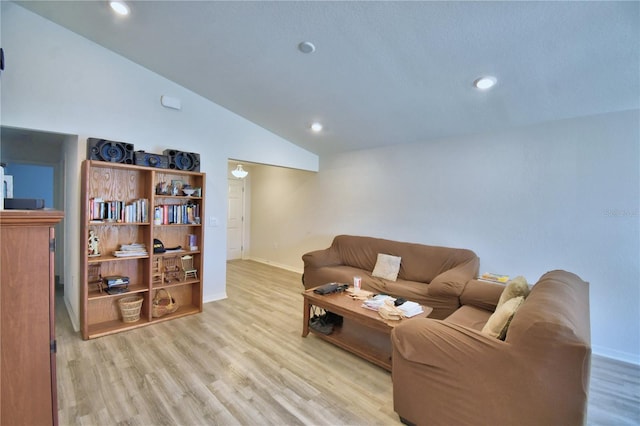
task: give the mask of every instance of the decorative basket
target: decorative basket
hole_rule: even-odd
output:
[[[143,297],[137,296],[131,296],[119,299],[118,302],[122,316],[122,321],[126,323],[132,323],[138,321],[140,318],[140,314],[141,308],[143,301]]]
[[[156,291],[156,293],[152,302],[152,315],[154,318],[161,317],[167,314],[173,313],[178,309],[178,305],[176,301],[172,298],[170,294],[167,290],[163,288]]]

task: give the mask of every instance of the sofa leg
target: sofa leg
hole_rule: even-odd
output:
[[[406,419],[401,416],[399,416],[400,421],[405,425],[410,426],[416,426],[415,423],[413,423]]]

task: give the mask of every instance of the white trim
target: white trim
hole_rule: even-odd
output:
[[[592,345],[592,351],[593,355],[594,355],[619,361],[635,365],[640,367],[640,360],[637,355],[631,353],[619,351],[596,345]]]
[[[245,260],[250,260],[276,267],[293,272],[301,274],[303,273],[303,269],[291,267],[291,266],[283,264],[281,264],[268,260],[260,258],[250,257],[249,257]]]
[[[207,303],[215,301],[223,300],[228,298],[228,297],[225,291],[224,293],[220,293],[209,295],[207,295],[203,296],[203,303]]]
[[[72,325],[74,331],[76,332],[80,331],[80,326],[78,320],[79,315],[75,315],[75,314],[73,310],[66,297],[63,297],[63,299],[67,313]]]

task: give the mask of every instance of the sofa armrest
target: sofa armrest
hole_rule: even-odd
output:
[[[483,281],[474,279],[468,282],[460,296],[460,301],[462,305],[472,305],[492,312],[494,312],[500,297],[506,286],[501,284]]]
[[[443,320],[439,320],[427,318],[416,318],[396,326],[391,333],[391,338],[394,352],[398,352],[404,360],[442,370],[470,368],[469,374],[474,374],[480,363],[502,357],[505,353],[504,348],[509,344],[504,341],[491,337],[476,330]],[[487,373],[478,371],[477,374],[483,375]],[[455,374],[465,374],[462,370]],[[502,364],[496,363],[497,368]]]
[[[532,424],[519,417],[511,417],[509,413],[504,414],[500,411],[502,404],[507,404],[511,394],[520,395],[522,389],[528,386],[528,377],[518,357],[514,353],[509,343],[487,336],[475,330],[440,320],[424,319],[414,319],[398,326],[391,333],[393,349],[392,360],[392,376],[394,409],[401,418],[418,425],[477,425],[480,419],[482,424]],[[499,415],[494,416],[493,410],[498,410]]]
[[[327,274],[322,272],[328,267],[338,266],[342,265],[342,261],[339,255],[339,251],[332,246],[325,249],[317,250],[306,253],[302,256],[304,267],[302,278],[302,283],[306,290],[322,284],[327,284],[326,275]]]
[[[342,261],[337,250],[335,250],[331,247],[325,249],[317,250],[309,252],[303,255],[302,258],[304,264],[304,268],[317,268],[327,266],[333,266],[342,265]]]
[[[414,319],[395,327],[391,334],[393,348],[392,361],[392,375],[394,410],[404,419],[412,423],[422,425],[477,425],[480,417],[483,424],[522,424],[521,419],[510,419],[500,418],[501,422],[494,422],[495,418],[488,415],[493,406],[499,407],[503,402],[505,394],[518,393],[521,386],[526,386],[518,360],[509,349],[510,344],[482,334],[475,330],[440,320],[426,319]]]
[[[444,272],[434,278],[429,284],[429,295],[437,297],[459,297],[462,293],[468,281],[477,276],[479,265],[479,260],[477,257]]]

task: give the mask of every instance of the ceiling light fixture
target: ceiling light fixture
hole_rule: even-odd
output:
[[[315,122],[311,124],[310,128],[313,132],[317,133],[323,130],[323,125],[322,124],[318,122]]]
[[[478,89],[483,90],[487,90],[491,88],[497,83],[497,79],[495,77],[491,76],[485,76],[479,78],[474,81],[474,86]]]
[[[244,170],[242,165],[240,164],[238,164],[236,168],[231,172],[234,177],[241,179],[245,178],[248,174],[248,171]]]
[[[110,7],[118,14],[124,16],[129,15],[130,11],[130,9],[128,5],[123,1],[119,0],[113,0],[109,1],[109,3]]]
[[[315,47],[313,43],[306,41],[299,43],[298,48],[302,53],[309,54],[314,52],[316,48]]]

